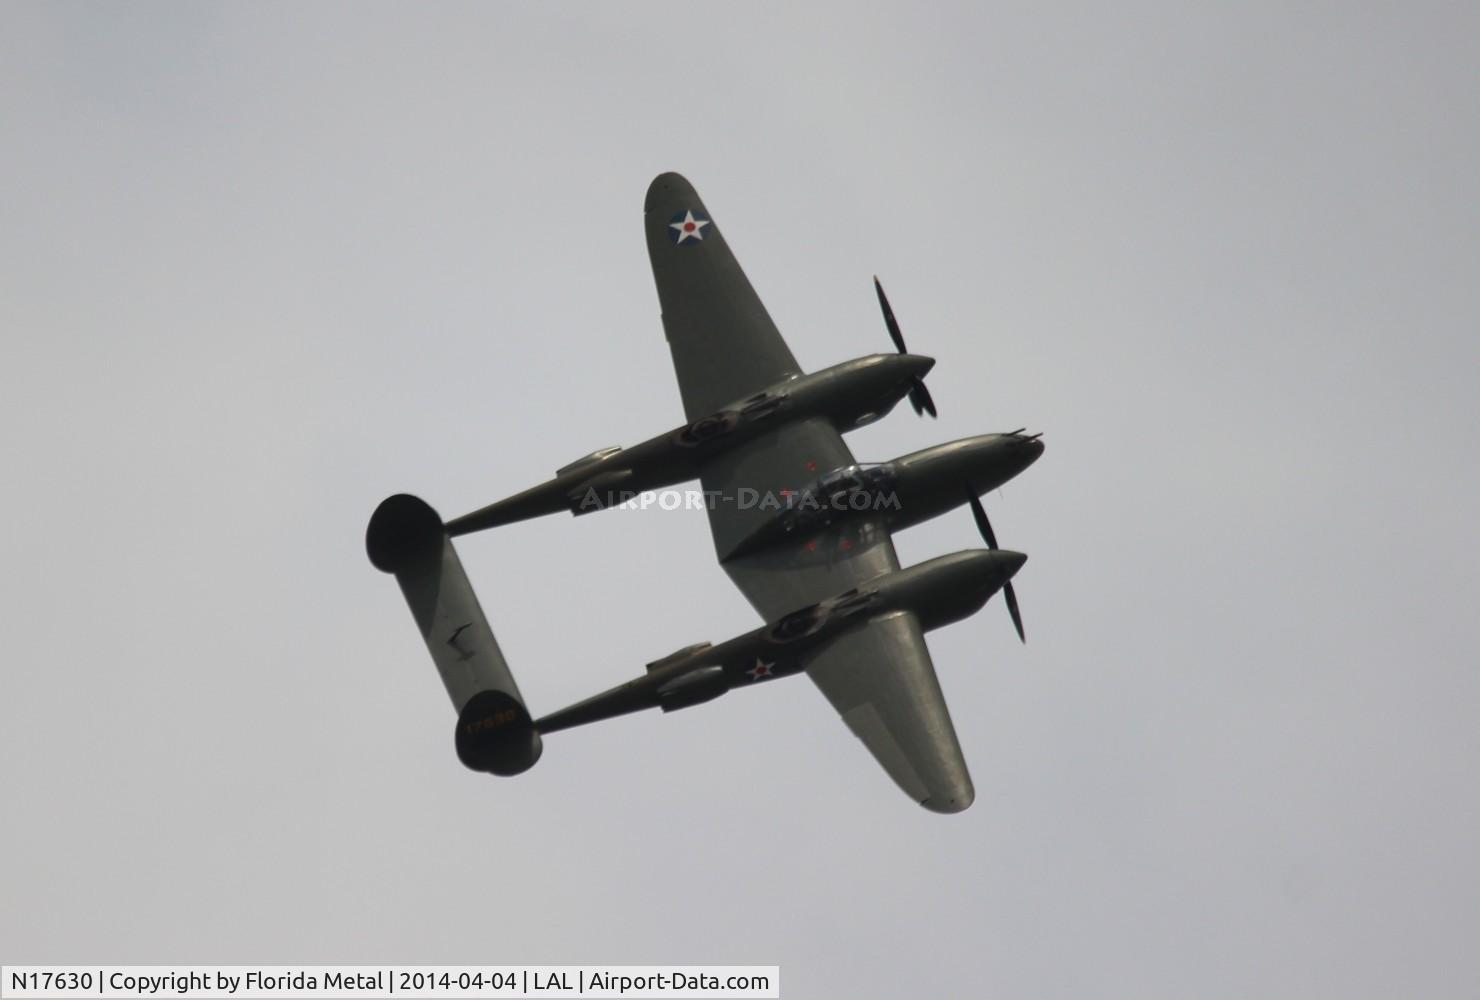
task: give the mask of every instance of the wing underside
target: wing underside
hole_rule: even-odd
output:
[[[662,317],[687,418],[695,421],[801,371],[795,360],[691,183],[675,172],[658,176],[649,187],[644,207],[647,244],[662,311]]]
[[[967,808],[975,798],[972,783],[918,619],[911,613],[899,612],[869,621],[829,642],[806,658],[805,672],[898,786],[914,800],[937,812],[956,812]],[[824,532],[789,549],[777,548],[723,564],[734,582],[767,621],[867,583],[869,579],[900,569],[888,531],[873,521]]]
[[[869,621],[825,646],[807,662],[806,671],[849,727],[904,792],[930,810],[947,813],[965,810],[975,798],[972,782],[917,618],[906,611]]]
[[[717,457],[704,466],[701,477],[718,558],[736,585],[767,623],[900,568],[891,538],[880,520],[864,519],[737,558],[726,558],[738,543],[777,512],[789,493],[854,460],[840,434],[828,421],[818,418],[780,425],[777,431]],[[686,416],[694,421],[799,373],[800,369],[697,193],[683,177],[669,172],[652,181],[645,204],[646,239]],[[919,623],[913,614],[897,613],[863,623],[807,656],[806,672],[889,775],[910,797],[936,811],[957,812],[972,803],[972,786]]]

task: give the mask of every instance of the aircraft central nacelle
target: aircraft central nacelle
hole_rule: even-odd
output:
[[[941,444],[874,466],[850,465],[828,473],[791,496],[789,504],[737,546],[726,558],[733,558],[773,545],[804,540],[829,528],[865,517],[880,517],[892,532],[909,527],[944,513],[1006,483],[1033,463],[1044,450],[1038,435],[1015,433],[982,435]]]

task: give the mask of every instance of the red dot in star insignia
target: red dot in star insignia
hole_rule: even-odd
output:
[[[697,227],[694,222],[686,222],[683,227],[685,232],[693,232]]]

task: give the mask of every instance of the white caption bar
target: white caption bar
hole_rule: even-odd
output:
[[[359,998],[379,997],[488,998],[559,1000],[563,998],[779,998],[779,966],[536,966],[74,966],[0,966],[0,998],[106,997],[111,998],[237,998],[243,1000],[292,997]]]

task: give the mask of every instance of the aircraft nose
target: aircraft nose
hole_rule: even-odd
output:
[[[956,556],[960,576],[956,577],[963,589],[986,588],[988,592],[994,592],[1014,576],[1026,561],[1028,556],[1020,552],[995,548],[969,550]]]
[[[1019,433],[1004,436],[1003,443],[1008,460],[1013,467],[1012,475],[1017,475],[1034,463],[1044,452],[1044,445],[1039,435],[1025,436]]]
[[[1014,576],[1027,560],[1027,556],[1020,552],[1009,550],[996,549],[993,553],[998,570],[1004,582]]]
[[[935,359],[927,356],[911,354],[903,354],[898,356],[899,362],[904,369],[906,373],[917,378],[922,377],[932,369],[936,363]]]
[[[1039,434],[1027,436],[1020,433],[1016,433],[1008,436],[1008,445],[1016,453],[1027,458],[1029,463],[1036,460],[1044,451],[1044,444]]]

